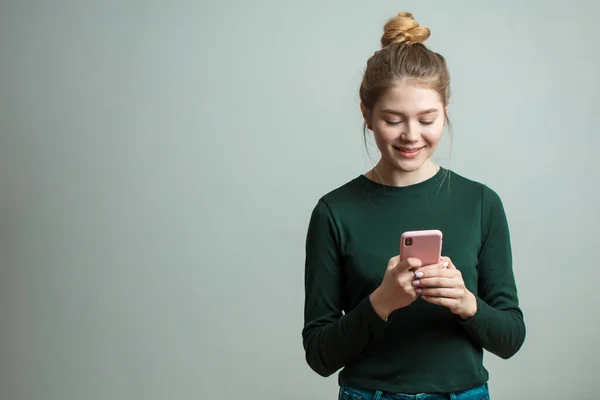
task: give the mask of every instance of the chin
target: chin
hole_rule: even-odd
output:
[[[393,163],[391,163],[391,167],[399,171],[404,172],[408,172],[408,173],[417,171],[424,165],[428,158],[424,158],[419,157],[416,159],[407,160],[405,159],[399,159],[396,157],[392,158]]]
[[[394,165],[394,168],[400,171],[404,172],[408,172],[408,173],[417,171],[422,167],[424,163],[422,162],[418,164],[412,163],[399,162]]]

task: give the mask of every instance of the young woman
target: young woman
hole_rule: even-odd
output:
[[[330,376],[339,369],[340,399],[437,399],[476,400],[488,398],[488,373],[482,364],[483,348],[507,360],[518,351],[525,339],[525,327],[513,273],[509,229],[501,199],[492,189],[435,164],[431,159],[448,121],[449,75],[444,58],[422,44],[430,35],[429,29],[419,26],[410,13],[400,13],[385,24],[381,49],[369,59],[360,89],[361,107],[366,129],[371,130],[382,157],[373,169],[321,197],[312,212],[306,240],[305,280],[305,323],[302,333],[307,362],[321,376]],[[443,232],[443,256],[438,264],[425,265],[418,259],[399,260],[400,236],[404,231],[437,229]]]

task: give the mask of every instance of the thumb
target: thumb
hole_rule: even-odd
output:
[[[403,271],[417,269],[422,267],[422,263],[420,259],[414,258],[408,258],[404,260],[399,264],[399,268]]]
[[[400,256],[398,255],[396,256],[391,258],[388,262],[387,269],[393,269],[400,264]]]
[[[449,257],[441,257],[440,259],[440,263],[442,264],[444,269],[456,269]]]

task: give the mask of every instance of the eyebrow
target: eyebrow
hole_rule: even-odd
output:
[[[432,108],[430,109],[424,110],[419,112],[418,115],[430,114],[431,113],[432,113],[440,111],[436,108]],[[399,115],[403,116],[404,114],[401,112],[391,109],[384,109],[381,111],[388,113]]]

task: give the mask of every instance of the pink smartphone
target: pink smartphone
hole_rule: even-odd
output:
[[[422,262],[422,266],[425,266],[435,264],[439,262],[441,256],[443,237],[442,231],[437,230],[421,230],[417,231],[410,231],[404,232],[401,236],[400,255],[400,259],[403,260],[407,258],[419,258]]]

